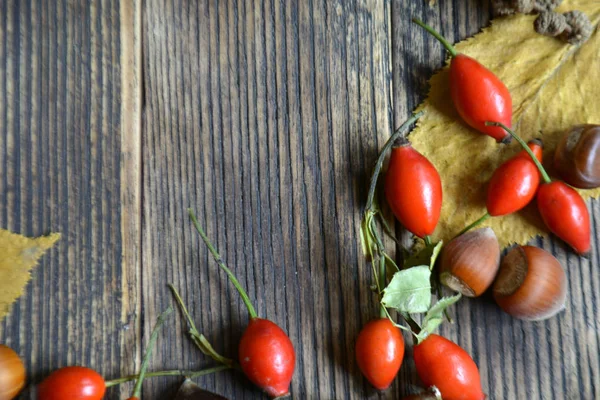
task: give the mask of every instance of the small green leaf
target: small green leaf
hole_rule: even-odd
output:
[[[431,272],[427,265],[421,265],[400,271],[394,274],[393,278],[384,290],[384,294],[381,302],[386,307],[397,309],[400,313],[423,313],[427,311],[431,304],[431,292],[430,278]]]
[[[460,293],[454,296],[441,298],[438,302],[431,307],[425,316],[423,320],[422,326],[422,330],[421,334],[427,335],[434,332],[439,326],[443,322],[444,316],[444,311],[450,306],[457,302],[461,297]]]
[[[431,244],[424,247],[424,248],[405,259],[404,266],[404,270],[415,266],[424,265],[429,265],[431,271],[443,246],[443,242],[441,240],[440,242]]]

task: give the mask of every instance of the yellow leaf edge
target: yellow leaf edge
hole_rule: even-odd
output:
[[[513,110],[516,115],[513,127],[517,128],[529,109],[536,101],[546,86],[561,69],[579,50],[585,43],[579,46],[568,45],[555,38],[546,37],[538,34],[533,30],[533,22],[536,16],[526,15],[512,15],[491,20],[489,25],[485,27],[478,33],[455,44],[455,46],[459,52],[475,43],[484,35],[488,35],[493,29],[503,29],[507,27],[519,26],[523,29],[529,29],[533,37],[551,47],[553,51],[560,50],[560,58],[558,63],[551,73],[547,74],[533,93],[520,104],[526,103],[525,107],[517,107],[517,111],[513,103]],[[429,80],[429,88],[425,100],[418,105],[413,112],[426,111],[425,116],[420,119],[410,134],[413,145],[419,150],[420,140],[415,144],[413,138],[419,136],[420,131],[431,122],[428,117],[432,116],[427,107],[433,107],[430,100],[435,89],[435,80],[440,78],[449,68],[450,57],[448,58],[444,66],[434,73]],[[567,1],[556,11],[561,12],[576,9],[581,9],[589,15],[594,27],[593,36],[598,34],[600,23],[600,2],[580,1]],[[505,240],[499,237],[502,247],[506,247],[515,244],[524,244],[536,237],[546,237],[550,234],[545,227],[538,226],[540,231],[535,234],[529,234],[525,237],[514,239]],[[596,198],[600,196],[600,190],[578,190],[584,198]],[[436,231],[435,239],[449,241],[455,233],[446,232],[440,235]],[[465,136],[470,135],[471,128],[463,126],[464,130],[467,131]],[[463,124],[461,120],[455,123]],[[468,51],[463,52],[469,56]],[[425,132],[420,136],[426,136]]]
[[[10,292],[4,290],[0,290],[0,323],[10,312],[10,308],[23,293],[24,288],[31,279],[31,270],[37,266],[39,261],[46,251],[53,247],[61,237],[61,233],[51,233],[33,238],[27,237],[4,229],[0,229],[0,249],[3,249],[3,253],[8,253],[7,245],[13,250],[17,249],[23,258],[24,250],[33,249],[33,252],[27,253],[27,260],[22,260],[23,266],[19,269],[20,264],[15,264],[16,268],[8,272],[11,275],[18,274],[24,277],[23,283],[17,282]],[[0,276],[3,272],[7,273],[5,268],[0,268]],[[2,267],[4,260],[0,260],[0,267]],[[12,284],[10,278],[5,284]]]

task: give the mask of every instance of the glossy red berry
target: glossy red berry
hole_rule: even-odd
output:
[[[105,382],[101,375],[89,368],[75,366],[62,368],[55,371],[44,380],[38,387],[38,400],[98,400],[102,399],[106,390]]]
[[[498,142],[509,143],[512,137],[500,127],[486,125],[486,121],[495,121],[500,122],[510,128],[512,120],[512,99],[509,91],[502,81],[493,73],[476,60],[463,54],[459,54],[453,46],[435,30],[418,19],[412,20],[433,35],[447,50],[452,57],[449,74],[449,80],[451,97],[458,113],[467,124],[480,132],[492,137]]]
[[[404,227],[418,237],[424,237],[432,234],[438,222],[442,204],[442,186],[440,176],[434,165],[410,145],[407,140],[403,140],[400,144],[392,149],[389,166],[385,179],[385,192],[387,201],[396,217]]]
[[[590,218],[588,210],[584,200],[578,192],[563,182],[555,181],[550,183],[542,184],[538,190],[537,197],[537,205],[543,220],[550,230],[557,236],[563,240],[568,244],[579,254],[584,255],[590,252],[591,246],[591,237]]]
[[[488,213],[492,216],[500,216],[510,214],[523,208],[534,198],[540,183],[540,173],[528,154],[524,149],[520,153],[505,162],[499,167],[495,171],[489,183],[487,193],[486,206]],[[542,142],[536,139],[529,142],[528,145],[539,161],[542,162]]]
[[[359,367],[363,374],[372,385],[379,390],[383,390],[387,389],[395,378],[402,364],[404,353],[404,340],[400,329],[394,326],[388,318],[382,318],[381,319],[373,320],[365,325],[358,336],[355,348],[356,352],[356,359]]]
[[[287,395],[295,366],[295,351],[289,338],[281,328],[269,320],[257,318],[252,318],[240,341],[239,348],[239,361],[243,371],[253,383],[261,388],[271,397],[278,397]]]
[[[414,359],[417,372],[426,387],[434,386],[438,388],[444,400],[484,400],[486,396],[482,389],[479,371],[476,364],[466,351],[453,342],[435,334],[431,334],[414,348]]]
[[[486,126],[485,121],[498,121],[510,127],[512,122],[512,100],[509,91],[499,78],[473,58],[459,54],[452,58],[450,69],[450,89],[453,102],[460,116],[467,124],[480,132],[492,137],[498,142],[508,143],[512,139],[502,128],[493,126]]]

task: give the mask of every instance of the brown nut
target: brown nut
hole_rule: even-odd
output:
[[[4,345],[0,345],[0,399],[11,399],[15,398],[25,385],[26,381],[26,376],[24,364],[16,352],[10,348]]]
[[[567,293],[567,282],[565,272],[557,259],[545,250],[531,246],[517,246],[503,258],[498,275],[493,285],[493,295],[498,305],[507,313],[519,319],[534,321],[544,320],[553,316],[564,309]]]
[[[593,125],[589,124],[576,126],[567,131],[556,149],[554,160],[554,165],[556,170],[565,181],[572,186],[579,188],[594,188],[600,186],[600,125]]]
[[[500,259],[500,247],[494,231],[490,228],[486,227],[467,232],[453,239],[444,247],[441,258],[440,281],[448,287],[469,297],[476,297],[482,294],[492,283],[498,270]]]

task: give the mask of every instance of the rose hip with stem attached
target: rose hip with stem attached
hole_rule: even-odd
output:
[[[146,347],[145,354],[142,362],[142,366],[139,373],[135,375],[131,375],[105,382],[106,388],[119,385],[126,382],[136,380],[132,396],[128,400],[137,400],[141,394],[141,386],[145,378],[171,376],[183,376],[189,378],[198,377],[232,368],[232,362],[227,362],[228,360],[216,354],[211,354],[215,360],[222,363],[222,365],[197,371],[179,370],[158,371],[148,373],[146,372],[152,349],[157,340],[159,331],[165,321],[166,316],[172,312],[171,306],[159,316],[153,329],[148,343]],[[176,298],[181,304],[181,300],[177,293]],[[186,317],[189,317],[186,310]],[[177,292],[172,288],[175,293]]]
[[[420,20],[413,18],[413,22],[425,29],[437,39],[446,49],[450,54],[452,58],[450,66],[450,89],[453,102],[459,114],[468,125],[481,132],[494,138],[497,142],[506,143],[510,142],[511,137],[498,126],[486,126],[485,121],[499,121],[511,127],[512,113],[512,101],[510,93],[502,81],[489,70],[474,59],[463,54],[459,54],[453,46],[437,32]]]
[[[199,371],[185,371],[181,370],[161,371],[146,373],[147,368],[152,348],[156,342],[159,330],[164,323],[166,317],[172,312],[171,306],[160,315],[153,330],[149,341],[147,345],[140,373],[108,381],[104,381],[103,377],[93,369],[75,366],[61,368],[55,371],[40,383],[38,390],[38,400],[99,400],[103,398],[107,388],[137,379],[132,396],[127,400],[134,400],[140,397],[142,383],[145,377],[172,376],[183,376],[192,377],[201,376],[228,369],[228,366],[220,366]]]
[[[491,216],[500,216],[507,215],[522,209],[534,198],[539,187],[540,179],[540,173],[536,166],[529,155],[525,150],[521,150],[518,154],[506,161],[497,168],[492,176],[488,185],[486,203],[487,212],[481,217],[463,229],[457,236],[461,235],[488,219]],[[541,163],[543,146],[541,139],[534,139],[528,142],[528,147]]]
[[[240,340],[239,349],[239,360],[242,370],[253,383],[262,389],[270,396],[274,398],[281,398],[289,396],[289,387],[295,367],[295,351],[289,338],[281,328],[271,321],[259,318],[248,296],[232,272],[225,264],[201,227],[193,211],[188,209],[189,215],[196,229],[220,268],[225,271],[230,280],[237,290],[248,310],[250,317],[250,321]]]
[[[165,318],[173,311],[172,307],[168,307],[162,314],[160,314],[150,336],[142,362],[141,368],[137,379],[131,396],[129,400],[138,400],[141,396],[141,392],[142,386],[146,373],[150,357],[152,353],[152,349],[157,340],[158,336],[159,330],[165,322]]]
[[[559,181],[552,181],[541,164],[522,139],[503,123],[489,121],[486,125],[501,127],[514,137],[529,154],[542,175],[543,182],[540,186],[537,193],[537,205],[543,220],[547,226],[553,233],[572,247],[579,255],[586,255],[591,249],[591,233],[589,212],[583,199],[578,192],[563,182]]]
[[[396,193],[396,188],[413,179],[413,186],[418,185],[415,181],[419,176],[412,177],[400,168],[404,161],[393,157],[402,157],[399,153],[395,153],[396,147],[392,148],[407,128],[424,113],[420,111],[409,119],[393,133],[384,146],[378,158],[373,171],[370,184],[364,218],[361,224],[361,237],[367,253],[371,255],[370,260],[373,264],[377,291],[381,295],[386,284],[386,262],[394,263],[385,252],[382,241],[375,225],[375,216],[380,212],[375,202],[375,195],[379,174],[388,151],[392,150],[392,159],[386,180],[386,194],[390,205],[397,206],[405,201],[401,197],[415,196],[413,205],[420,201],[427,201],[418,193]],[[361,371],[366,378],[377,390],[386,390],[395,378],[402,364],[404,355],[404,340],[400,329],[389,320],[384,306],[380,304],[380,317],[369,322],[363,327],[357,338],[355,349],[357,363]],[[431,215],[408,219],[404,218],[405,213],[401,210],[400,214],[396,216],[408,229],[421,236],[425,236],[425,240],[429,240],[428,234],[433,233],[439,214],[439,209],[435,218]],[[420,158],[417,163],[429,162],[414,150],[404,138],[402,147],[407,151],[401,151],[402,154],[408,154],[411,160],[416,153]],[[379,262],[378,277],[375,268],[375,262]],[[441,184],[439,184],[439,199],[441,203]],[[416,208],[426,209],[427,205]],[[435,168],[429,164],[436,174]],[[373,253],[378,259],[372,258]]]

